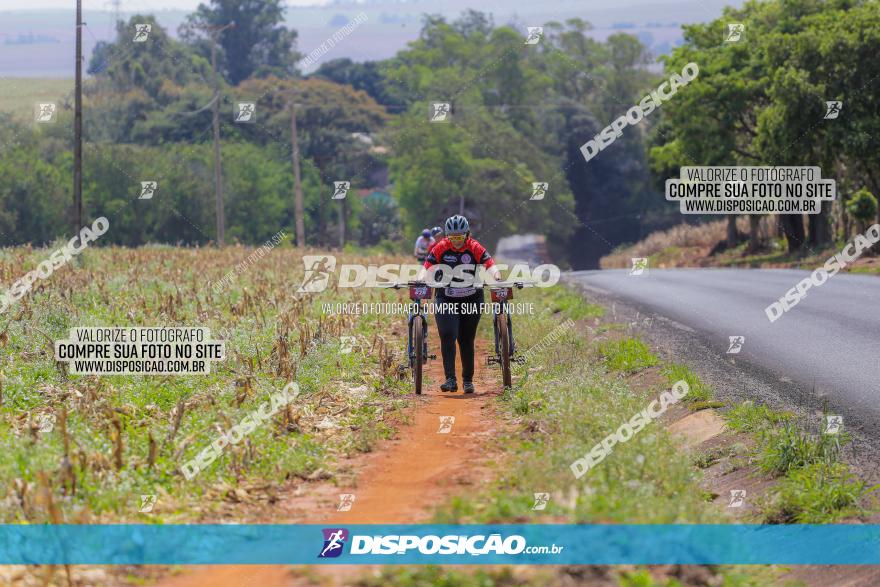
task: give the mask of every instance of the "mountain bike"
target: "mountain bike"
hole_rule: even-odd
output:
[[[433,296],[434,287],[423,282],[410,281],[405,283],[398,283],[387,286],[394,289],[409,288],[409,297],[412,302],[407,311],[407,354],[410,368],[412,372],[415,394],[422,394],[423,368],[428,359],[437,359],[435,354],[428,354],[428,344],[427,340],[428,330],[425,307],[421,300],[430,300]]]
[[[487,365],[497,364],[501,365],[503,385],[508,388],[512,386],[511,363],[525,364],[525,358],[515,356],[516,347],[508,301],[513,298],[513,290],[533,285],[527,282],[499,282],[482,285],[489,288],[493,307],[493,323],[495,355],[487,357]],[[409,296],[412,301],[407,312],[407,352],[416,394],[422,394],[423,368],[429,358],[436,359],[436,354],[428,354],[428,345],[427,341],[428,329],[425,309],[422,300],[430,300],[433,296],[433,289],[444,286],[435,286],[422,282],[411,281],[404,283],[391,284],[387,286],[394,289],[409,288]]]
[[[487,365],[499,364],[501,368],[503,385],[506,389],[512,387],[511,363],[525,364],[525,358],[516,356],[516,346],[508,304],[513,297],[513,288],[521,289],[534,284],[523,282],[497,282],[490,284],[483,284],[490,289],[491,300],[493,304],[493,324],[495,356],[486,356]]]

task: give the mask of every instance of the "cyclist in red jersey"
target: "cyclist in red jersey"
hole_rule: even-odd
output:
[[[456,287],[453,282],[450,286],[439,290],[435,300],[440,310],[435,315],[441,346],[441,350],[446,381],[440,386],[442,391],[453,392],[458,389],[455,371],[456,341],[461,355],[463,387],[465,393],[473,393],[475,389],[473,384],[474,364],[474,341],[481,314],[481,306],[484,300],[482,287],[474,287],[472,280],[467,287]],[[446,220],[445,227],[446,237],[438,241],[429,251],[425,261],[422,276],[434,265],[445,265],[453,269],[464,264],[464,273],[475,277],[477,265],[483,265],[496,280],[500,280],[500,273],[487,249],[475,239],[471,238],[469,224],[465,216],[455,215]]]

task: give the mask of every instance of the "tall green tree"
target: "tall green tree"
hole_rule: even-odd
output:
[[[117,22],[116,37],[112,42],[99,41],[90,59],[88,73],[98,77],[107,88],[118,92],[141,91],[155,100],[167,85],[183,86],[193,83],[208,83],[210,79],[210,63],[184,44],[171,37],[152,15],[134,15],[126,22]],[[151,28],[147,41],[132,43],[136,24],[149,24]]]
[[[838,198],[866,187],[875,194],[880,188],[880,166],[877,155],[880,151],[880,103],[875,92],[867,90],[875,86],[880,72],[876,60],[866,58],[880,51],[880,7],[877,3],[840,0],[816,6],[805,2],[799,12],[788,11],[785,18],[768,37],[767,61],[775,72],[768,92],[773,96],[773,105],[760,120],[759,149],[776,160],[807,162],[799,164],[819,164],[827,176],[838,178]],[[810,217],[811,244],[821,244],[829,240],[829,227],[823,215]],[[844,107],[836,119],[824,119],[828,101],[841,101]]]
[[[579,147],[639,101],[651,87],[656,87],[656,76],[644,68],[649,60],[646,48],[633,36],[622,34],[611,35],[604,43],[586,36],[592,27],[582,19],[570,19],[564,23],[552,22],[545,25],[545,37],[530,55],[535,67],[544,74],[540,79],[552,89],[541,102],[548,107],[540,110],[534,126],[545,130],[535,140],[544,141],[544,149],[558,154],[576,204],[574,221],[579,225],[570,242],[564,244],[575,266],[586,268],[596,267],[600,257],[621,243],[637,240],[651,227],[662,228],[670,223],[670,213],[657,204],[662,201],[652,182],[644,151],[645,136],[656,120],[649,118],[632,127],[598,156],[586,163]]]
[[[494,27],[487,16],[472,11],[451,23],[438,16],[426,16],[419,38],[384,66],[385,86],[395,99],[407,104],[409,109],[392,124],[390,169],[395,191],[410,235],[428,225],[439,224],[447,216],[462,210],[469,216],[476,235],[492,246],[498,237],[515,232],[546,233],[564,242],[570,234],[575,221],[571,194],[562,171],[562,152],[548,137],[541,123],[549,83],[529,59],[522,33],[507,27]],[[440,101],[452,104],[450,123],[429,122],[430,103]],[[533,182],[549,182],[551,188],[543,200],[530,200]]]
[[[174,39],[151,16],[135,15],[126,23],[118,22],[116,39],[109,43],[100,42],[91,58],[89,70],[93,77],[85,88],[86,103],[84,128],[87,140],[123,143],[156,144],[204,139],[203,132],[211,122],[210,101],[213,95],[210,64],[189,46]],[[151,24],[151,30],[146,41],[136,43],[132,40],[137,23]]]
[[[228,81],[235,86],[251,76],[263,77],[272,74],[281,76],[294,74],[296,63],[299,57],[295,50],[297,32],[283,26],[285,9],[281,0],[211,0],[208,4],[200,4],[195,13],[189,15],[181,30],[182,37],[200,48],[205,56],[209,55],[209,39],[205,39],[212,27],[219,28],[233,22],[234,26],[224,30],[216,36],[222,50],[219,55],[221,67]]]

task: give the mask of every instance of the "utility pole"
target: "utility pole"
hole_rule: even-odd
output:
[[[339,246],[340,250],[344,249],[346,238],[346,215],[347,210],[346,203],[346,199],[344,198],[340,201],[339,214]]]
[[[83,226],[82,185],[82,59],[82,0],[77,0],[76,9],[76,34],[75,91],[74,122],[74,215],[75,221],[74,232],[78,232]]]
[[[224,217],[221,159],[220,142],[220,125],[219,121],[220,89],[217,67],[217,36],[226,29],[235,26],[235,22],[233,21],[225,25],[204,25],[197,27],[207,31],[211,41],[211,61],[213,74],[214,98],[212,111],[213,115],[214,170],[215,182],[215,205],[217,246],[220,247],[224,245],[225,222]]]
[[[296,114],[295,94],[290,100],[291,124],[292,163],[294,172],[294,208],[296,231],[296,239],[297,247],[304,247],[306,243],[304,224],[304,208],[301,181],[300,156],[298,141]]]
[[[117,35],[118,26],[121,19],[121,0],[109,0],[109,4],[111,4],[113,8],[113,19],[112,23],[110,27],[109,35],[111,39],[115,39]]]
[[[215,206],[217,246],[221,248],[224,244],[224,237],[225,223],[224,214],[222,180],[220,140],[219,115],[220,92],[217,71],[216,48],[216,38],[211,34],[211,59],[213,74],[214,96],[213,111],[213,134],[215,189]]]

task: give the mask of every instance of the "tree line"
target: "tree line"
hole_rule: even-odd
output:
[[[798,0],[794,1],[747,2],[741,9],[725,8],[723,16],[709,23],[684,26],[684,43],[664,59],[667,69],[674,70],[691,61],[699,63],[701,76],[663,107],[663,115],[649,140],[650,163],[657,179],[674,176],[682,165],[732,165],[821,166],[823,177],[837,179],[837,202],[823,202],[821,215],[778,215],[778,235],[785,238],[789,252],[824,247],[837,240],[847,238],[879,217],[875,195],[880,189],[880,102],[876,93],[880,71],[876,60],[865,58],[880,51],[880,4],[855,0]],[[747,250],[755,251],[767,246],[758,232],[759,216],[751,216]],[[720,43],[729,22],[743,24],[741,41]],[[747,237],[737,232],[734,216],[728,218],[727,246],[734,246]],[[837,118],[825,118],[829,100],[843,103]]]

